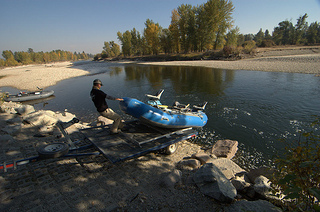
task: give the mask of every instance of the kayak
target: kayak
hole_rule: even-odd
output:
[[[194,107],[191,109],[186,106],[180,104],[176,104],[173,106],[162,105],[158,104],[152,105],[144,103],[136,99],[125,97],[124,96],[123,101],[120,101],[120,107],[121,111],[134,117],[138,119],[142,122],[158,127],[167,128],[176,128],[199,127],[203,127],[207,123],[208,119],[206,115],[202,110],[204,109],[205,105],[202,108],[198,107]]]
[[[44,91],[40,90],[42,91],[30,92],[21,92],[17,94],[13,95],[7,95],[7,97],[5,97],[5,101],[21,102],[26,101],[34,100],[39,99],[46,98],[54,94],[54,90]]]

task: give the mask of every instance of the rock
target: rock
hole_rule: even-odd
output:
[[[236,197],[237,193],[236,189],[235,188],[222,172],[212,163],[208,163],[204,165],[194,174],[193,179],[194,181],[200,189],[201,192],[213,198],[218,201],[225,203],[230,203]]]
[[[255,179],[255,183],[253,187],[255,191],[256,192],[260,194],[265,197],[269,195],[270,193],[271,185],[270,187],[271,183],[268,178],[265,177],[261,175]]]
[[[65,111],[66,112],[60,113],[55,113],[54,116],[56,118],[60,121],[63,122],[67,122],[71,120],[76,117],[74,114],[70,113]]]
[[[270,179],[272,176],[274,172],[274,170],[268,167],[262,166],[264,167],[260,167],[256,169],[250,170],[247,174],[248,177],[252,183],[254,183],[256,178],[261,175],[266,177]]]
[[[187,160],[183,160],[179,162],[179,166],[183,169],[187,168],[185,167],[190,167],[192,169],[198,169],[201,165],[200,161],[196,159],[185,159]]]
[[[3,131],[10,135],[16,135],[21,131],[22,125],[23,124],[19,124],[15,125],[9,125],[5,126],[2,130]]]
[[[249,182],[245,180],[245,174],[241,175],[243,176],[234,176],[236,177],[232,179],[231,182],[238,192],[239,191],[244,191],[251,186],[251,182],[250,184]]]
[[[108,125],[113,123],[113,120],[106,118],[102,116],[99,116],[97,119],[97,126],[98,124],[103,125]]]
[[[19,107],[15,108],[16,112],[21,115],[25,115],[35,112],[35,110],[33,106],[29,105],[22,105]]]
[[[234,140],[230,140],[229,139],[225,140],[218,140],[213,146],[211,152],[218,157],[224,157],[230,159],[234,157],[238,149],[238,142]]]
[[[174,170],[162,179],[160,183],[161,185],[166,187],[169,188],[173,188],[176,183],[181,181],[182,173],[180,170],[174,169],[176,170]]]
[[[4,134],[6,135],[0,135],[0,141],[3,142],[14,141],[14,138],[10,135],[8,134]]]
[[[196,159],[200,161],[202,165],[207,163],[210,162],[211,162],[212,158],[211,159],[210,155],[203,153],[198,153],[194,154],[190,157]]]
[[[22,123],[22,121],[20,117],[16,117],[6,120],[6,123],[10,125],[14,125]]]
[[[3,102],[0,106],[0,112],[3,113],[8,113],[15,114],[16,112],[14,108],[20,107],[21,104],[19,104],[12,102]]]
[[[271,203],[267,201],[263,200],[252,201],[242,200],[235,202],[235,203],[228,206],[224,207],[223,211],[230,212],[241,212],[245,211],[256,212],[266,211],[275,212],[281,212],[282,210]]]
[[[58,120],[58,119],[54,117],[54,115],[55,113],[51,111],[39,111],[29,114],[23,118],[23,122],[24,121],[35,126],[51,126],[56,124]]]
[[[219,158],[217,159],[212,160],[212,163],[219,168],[228,179],[231,179],[235,177],[237,175],[235,174],[243,173],[246,171],[240,167],[235,163],[232,161],[226,158]]]

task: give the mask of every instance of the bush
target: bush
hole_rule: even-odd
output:
[[[223,50],[222,48],[222,53],[224,57],[229,57],[233,56],[234,57],[238,57],[240,55],[241,49],[241,48],[230,46],[224,46]]]
[[[271,47],[276,45],[274,42],[274,41],[267,39],[268,40],[263,40],[261,44],[261,47]]]
[[[254,54],[255,53],[256,43],[254,40],[249,40],[251,41],[245,41],[245,43],[243,45],[243,49],[244,53],[250,54]]]
[[[320,211],[320,177],[319,173],[320,167],[320,135],[318,135],[314,132],[309,132],[305,133],[301,133],[301,137],[297,142],[295,147],[287,147],[283,158],[276,158],[277,170],[274,180],[276,186],[278,184],[277,191],[285,195],[285,199],[289,199],[292,204],[287,206],[289,211],[295,210],[304,211]],[[311,126],[315,129],[320,126],[320,120],[318,116]]]
[[[230,46],[224,46],[223,51],[222,49],[223,55],[223,56],[227,57],[231,56],[233,52],[233,48]]]

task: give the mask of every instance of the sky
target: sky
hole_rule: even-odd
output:
[[[5,50],[18,51],[26,51],[31,47],[36,53],[41,51],[48,52],[59,49],[72,52],[101,53],[105,41],[114,41],[120,45],[117,35],[118,30],[122,33],[127,30],[131,31],[134,27],[142,34],[147,19],[152,20],[164,28],[168,28],[171,21],[171,11],[183,4],[190,4],[194,6],[200,5],[208,1],[206,0],[0,0],[0,54]],[[316,21],[320,23],[320,0],[231,0],[234,6],[234,10],[232,15],[234,22],[234,26],[238,26],[242,34],[255,34],[262,28],[263,32],[267,29],[271,32],[281,21],[288,20],[295,24],[297,19],[306,13],[308,14],[307,21],[309,24]]]

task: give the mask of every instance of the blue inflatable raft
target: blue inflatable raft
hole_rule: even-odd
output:
[[[123,112],[132,116],[136,118],[145,123],[155,126],[165,128],[177,128],[198,127],[202,127],[206,124],[208,119],[206,115],[202,110],[203,110],[206,104],[199,106],[194,106],[192,109],[187,106],[177,103],[171,107],[165,105],[161,105],[159,101],[151,101],[155,104],[152,105],[144,103],[136,99],[125,97],[123,101],[120,102],[120,108]]]

